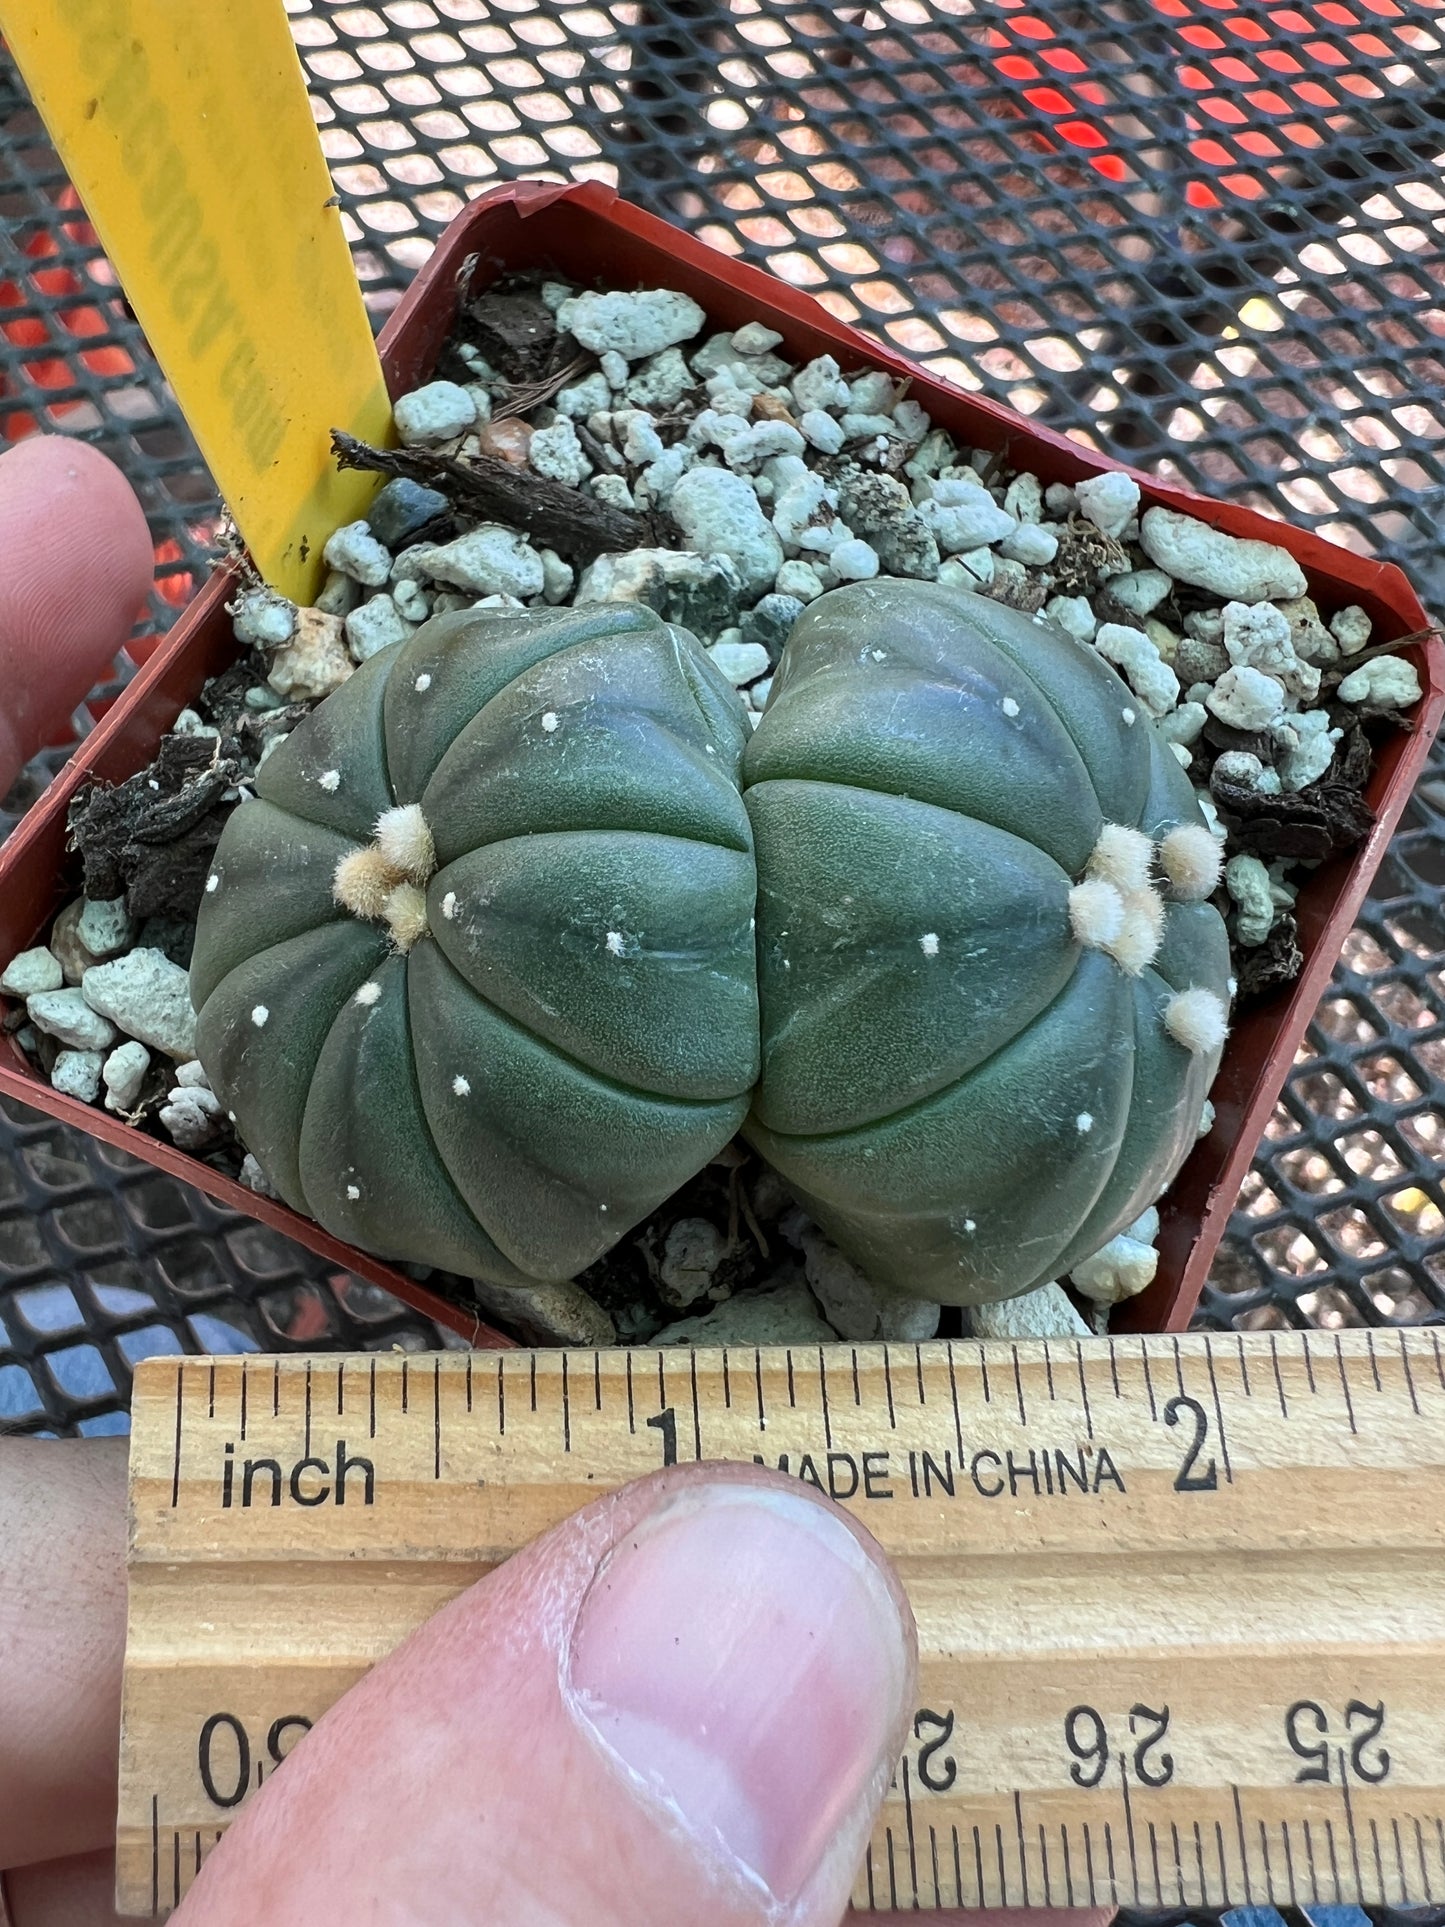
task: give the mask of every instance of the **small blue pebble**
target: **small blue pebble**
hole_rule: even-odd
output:
[[[740,617],[741,640],[745,643],[758,643],[767,649],[771,666],[776,667],[791,629],[801,615],[805,605],[800,599],[790,595],[775,592],[764,595],[755,606]]]
[[[376,539],[395,553],[427,525],[448,511],[449,503],[444,494],[406,478],[396,478],[387,483],[378,493],[367,516],[368,525]]]

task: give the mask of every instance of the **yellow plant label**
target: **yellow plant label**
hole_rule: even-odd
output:
[[[321,549],[333,528],[364,513],[378,482],[374,476],[335,471],[328,448],[333,425],[372,441],[385,439],[390,419],[385,385],[282,0],[0,0],[0,26],[89,216],[262,575],[289,596],[309,600],[321,579]]]

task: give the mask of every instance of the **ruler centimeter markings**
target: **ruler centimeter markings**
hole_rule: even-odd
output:
[[[132,1537],[118,1839],[119,1910],[145,1916],[174,1908],[231,1818],[328,1706],[425,1617],[528,1540],[609,1487],[679,1459],[755,1460],[831,1494],[864,1520],[896,1561],[920,1627],[920,1680],[907,1744],[857,1882],[854,1907],[879,1913],[960,1908],[1445,1903],[1445,1361],[1434,1331],[1170,1335],[985,1347],[977,1343],[415,1357],[151,1359],[136,1369],[131,1460]]]

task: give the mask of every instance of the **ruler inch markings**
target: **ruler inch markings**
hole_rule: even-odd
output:
[[[1205,1333],[1204,1355],[1211,1386],[1213,1403],[1219,1430],[1220,1446],[1226,1481],[1231,1486],[1234,1482],[1230,1455],[1228,1430],[1214,1364],[1214,1350],[1211,1334]],[[1249,1396],[1246,1388],[1245,1397]],[[1176,1354],[1178,1349],[1176,1340]]]
[[[1404,1377],[1413,1412],[1416,1418],[1421,1417],[1421,1409],[1410,1364],[1408,1347],[1405,1341],[1405,1333],[1403,1329],[1398,1332],[1401,1363]]]
[[[1144,1903],[1139,1881],[1136,1838],[1126,1759],[1121,1752],[1119,1756],[1120,1777],[1130,1871],[1134,1903],[1137,1907]]]
[[[1266,1897],[1271,1906],[1276,1903],[1273,1875],[1270,1859],[1267,1824],[1261,1816],[1257,1822],[1260,1840],[1262,1861],[1266,1891]]]
[[[1352,1869],[1356,1891],[1364,1891],[1360,1865],[1358,1836],[1356,1827],[1353,1803],[1351,1799],[1347,1766],[1343,1748],[1337,1750],[1337,1758],[1340,1775],[1340,1781],[1350,1849]]]
[[[962,1427],[958,1395],[957,1371],[951,1341],[947,1341],[947,1349],[946,1353],[954,1431],[959,1463],[961,1471],[965,1456]],[[856,1350],[854,1356],[856,1389]]]
[[[136,1368],[132,1462],[131,1632],[117,1862],[121,1899],[131,1913],[169,1912],[179,1870],[181,1897],[234,1814],[207,1793],[197,1763],[210,1724],[212,1784],[226,1797],[244,1760],[243,1803],[288,1744],[414,1624],[579,1502],[678,1456],[761,1462],[842,1500],[896,1558],[917,1609],[921,1668],[909,1743],[878,1821],[853,1905],[924,1912],[955,1907],[1436,1904],[1445,1889],[1445,1768],[1419,1737],[1445,1730],[1445,1626],[1438,1611],[1445,1509],[1445,1399],[1427,1385],[1434,1333],[1372,1340],[1381,1395],[1364,1397],[1371,1337],[1336,1333],[1166,1334],[964,1349],[978,1341],[752,1348],[755,1396],[737,1352],[692,1351],[660,1350],[496,1356],[493,1394],[485,1354],[158,1358]],[[1385,1706],[1379,1737],[1395,1769],[1378,1784],[1353,1769],[1347,1702]],[[1298,1731],[1327,1749],[1330,1786],[1296,1785],[1287,1716],[1298,1701],[1323,1709]],[[1162,1421],[1177,1382],[1214,1410],[1207,1446]],[[1169,1708],[1162,1748],[1124,1718],[1130,1706]],[[1318,1601],[1344,1582],[1356,1606],[1321,1634]],[[1089,1777],[1096,1722],[1108,1769],[1099,1791]],[[1337,1352],[1306,1405],[1307,1358],[1322,1361]],[[1166,1748],[1176,1767],[1161,1785],[1152,1774]],[[1212,1450],[1224,1477],[1196,1484]],[[676,1423],[651,1423],[654,1395]],[[346,1626],[347,1653],[326,1644]]]
[[[982,1907],[986,1904],[985,1897],[986,1888],[983,1861],[982,1838],[979,1826],[975,1823],[971,1827],[974,1852],[977,1889],[977,1906]]]
[[[1269,1347],[1274,1376],[1280,1407],[1281,1417],[1287,1420],[1289,1415],[1288,1406],[1280,1365],[1275,1333],[1271,1331],[1269,1335]]]
[[[1327,1816],[1324,1822],[1331,1867],[1331,1875],[1335,1893],[1335,1903],[1339,1905],[1343,1901],[1344,1890],[1340,1877],[1333,1823]]]
[[[1367,1354],[1371,1368],[1375,1389],[1377,1393],[1384,1391],[1380,1375],[1379,1362],[1375,1349],[1373,1328],[1365,1327],[1365,1333]]]
[[[909,1763],[906,1754],[901,1763],[901,1785],[908,1853],[910,1889],[913,1905],[917,1907],[919,1892],[915,1825],[911,1793]]]
[[[1281,1833],[1286,1870],[1286,1905],[1290,1902],[1297,1890],[1289,1823],[1287,1819],[1281,1822]]]
[[[1341,1336],[1338,1331],[1334,1335],[1334,1348],[1341,1385],[1344,1397],[1350,1430],[1352,1434],[1358,1434],[1358,1425],[1356,1420],[1355,1409],[1344,1358]]]
[[[1255,1903],[1250,1879],[1247,1837],[1244,1822],[1240,1791],[1237,1784],[1231,1784],[1230,1791],[1232,1799],[1236,1837],[1240,1856],[1241,1874],[1244,1885],[1245,1904],[1251,1906]]]
[[[1029,1887],[1026,1842],[1023,1822],[1021,1792],[1015,1788],[1012,1797],[1012,1802],[1018,1858],[1022,1904],[1026,1909],[1032,1904]]]
[[[1075,1347],[1080,1393],[1085,1420],[1088,1440],[1093,1440],[1095,1432],[1088,1390],[1082,1342],[1076,1341]]]
[[[1145,1385],[1149,1403],[1151,1419],[1157,1420],[1158,1410],[1149,1362],[1149,1352],[1142,1334],[1139,1340],[1139,1350]]]
[[[1421,1887],[1426,1905],[1433,1905],[1434,1901],[1429,1865],[1426,1849],[1424,1831],[1419,1815],[1415,1814],[1412,1819],[1416,1842],[1416,1852],[1420,1870]]]
[[[171,1497],[171,1506],[173,1510],[179,1506],[180,1482],[180,1470],[183,1434],[183,1406],[185,1375],[183,1369],[176,1372],[175,1405],[175,1424]]]

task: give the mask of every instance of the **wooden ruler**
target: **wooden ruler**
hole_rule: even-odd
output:
[[[230,1818],[330,1704],[423,1618],[518,1547],[605,1489],[675,1459],[757,1459],[840,1497],[896,1559],[919,1622],[922,1656],[916,1718],[853,1897],[858,1909],[1374,1902],[1413,1905],[1445,1901],[1445,1356],[1435,1331],[1391,1331],[880,1347],[149,1360],[136,1371],[131,1477],[133,1521],[118,1846],[120,1911],[160,1913],[175,1905]]]

